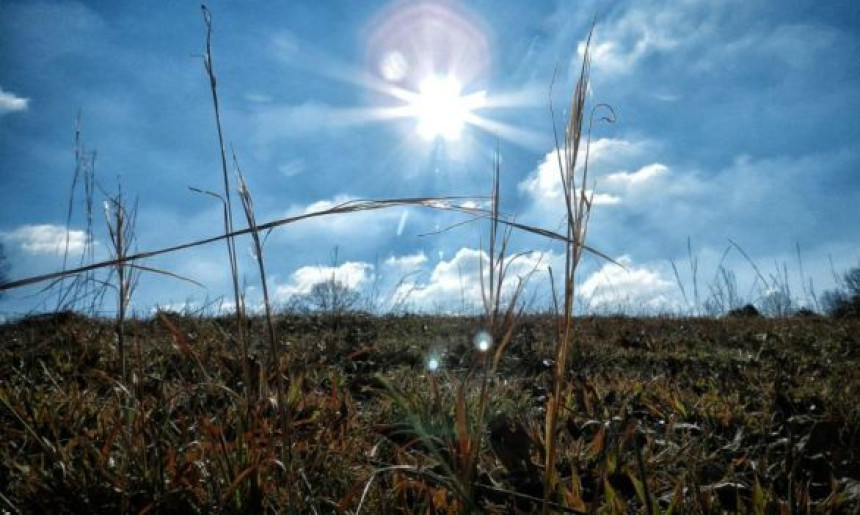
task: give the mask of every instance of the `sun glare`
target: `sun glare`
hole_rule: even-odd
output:
[[[417,130],[419,135],[426,140],[433,140],[440,137],[450,141],[459,139],[464,126],[470,117],[471,111],[484,104],[484,92],[468,95],[461,95],[462,87],[457,78],[450,76],[430,76],[422,81],[418,91],[411,103],[414,114],[418,122]]]

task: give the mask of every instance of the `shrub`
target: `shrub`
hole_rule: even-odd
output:
[[[827,291],[822,295],[822,304],[827,314],[835,318],[857,318],[860,314],[860,265],[845,272],[838,282],[840,288]]]
[[[298,303],[301,310],[329,314],[343,314],[355,311],[361,299],[361,293],[333,277],[327,280],[316,283],[309,292],[301,296]]]
[[[733,309],[728,312],[728,317],[756,318],[761,316],[760,312],[753,304],[748,304],[742,307]]]

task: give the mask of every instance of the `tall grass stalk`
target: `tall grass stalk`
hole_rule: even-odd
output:
[[[263,297],[266,323],[270,352],[270,366],[276,378],[277,398],[278,408],[283,432],[286,442],[283,448],[284,452],[283,460],[286,467],[289,481],[293,483],[292,468],[291,408],[288,403],[284,382],[279,349],[274,326],[272,310],[267,283],[263,253],[263,246],[257,226],[253,204],[253,200],[235,156],[234,154],[233,160],[239,186],[239,194],[249,228],[252,229],[251,235],[254,244],[255,256],[258,266]],[[289,489],[291,497],[294,489]]]
[[[75,166],[69,195],[66,218],[62,268],[67,269],[71,256],[71,228],[77,192],[80,187],[83,191],[83,197],[86,219],[84,244],[80,254],[79,265],[96,260],[93,234],[96,151],[86,151],[82,140],[81,113],[75,119]],[[44,288],[44,292],[57,289],[57,300],[54,311],[71,310],[79,307],[95,316],[103,301],[106,290],[105,284],[96,279],[93,271],[73,278],[68,285],[63,277]]]
[[[594,28],[592,24],[585,44],[578,78],[572,98],[563,141],[559,141],[552,101],[552,90],[554,79],[550,87],[550,105],[559,171],[566,211],[566,231],[563,315],[559,323],[560,339],[556,345],[555,364],[551,396],[547,400],[545,435],[545,475],[543,512],[547,514],[549,501],[557,482],[556,459],[556,433],[568,360],[572,350],[576,350],[573,342],[575,287],[576,272],[583,253],[588,249],[585,245],[594,192],[588,190],[588,153],[592,127],[598,108],[606,108],[611,115],[602,119],[614,123],[614,113],[610,107],[604,104],[598,104],[592,109],[585,141],[584,163],[577,178],[577,165],[583,138],[583,127],[589,83],[590,61],[590,45]]]
[[[224,226],[227,236],[225,240],[228,252],[237,321],[237,333],[241,355],[241,366],[245,391],[246,395],[252,395],[250,372],[248,360],[248,345],[245,330],[243,297],[240,290],[238,264],[234,237],[232,236],[233,230],[233,219],[227,159],[222,127],[217,89],[217,82],[213,64],[211,46],[212,24],[211,13],[205,5],[201,5],[203,17],[206,28],[206,49],[204,57],[204,66],[209,80],[216,125],[223,179],[225,208],[224,217]]]
[[[698,258],[693,256],[691,243],[691,239],[688,235],[687,244],[688,257],[692,282],[693,294],[692,305],[674,259],[670,259],[671,266],[673,270],[676,282],[682,295],[685,304],[693,316],[698,316],[700,313],[699,290],[698,283]]]

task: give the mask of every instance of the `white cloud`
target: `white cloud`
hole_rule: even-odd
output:
[[[385,266],[391,269],[405,272],[409,272],[414,270],[418,270],[422,268],[427,264],[428,260],[427,256],[423,251],[419,251],[418,253],[400,256],[389,256],[384,262]]]
[[[681,305],[677,298],[677,287],[673,281],[667,278],[660,269],[643,265],[635,265],[627,255],[617,259],[626,269],[611,263],[607,263],[586,278],[579,287],[579,296],[594,309],[610,309],[643,308],[643,311],[649,311],[665,309],[677,310]]]
[[[547,154],[536,170],[525,179],[519,183],[518,188],[529,196],[537,203],[543,206],[556,206],[563,209],[563,197],[557,153],[553,150]],[[619,197],[604,193],[595,193],[593,199],[594,204],[617,204],[621,201]]]
[[[614,186],[631,187],[639,185],[660,176],[664,175],[668,172],[668,168],[664,165],[659,163],[654,163],[645,166],[634,172],[629,172],[623,171],[610,174],[603,179],[603,184],[610,186]]]
[[[642,167],[641,162],[651,159],[655,153],[659,152],[659,145],[651,140],[643,139],[627,139],[601,138],[591,142],[588,154],[590,182],[596,184],[596,191],[589,191],[593,196],[593,205],[598,206],[622,205],[626,203],[625,195],[633,192],[630,186],[643,184],[667,173],[668,167],[657,162]],[[536,218],[543,224],[556,224],[565,210],[560,176],[557,152],[553,150],[546,154],[536,169],[518,184],[518,189],[533,201],[530,210],[531,218]],[[585,148],[580,150],[580,167],[585,161]],[[625,171],[640,167],[636,172]]]
[[[26,253],[33,255],[62,255],[66,250],[67,233],[65,227],[48,224],[40,225],[24,225],[10,232],[0,232],[0,236],[4,241],[14,245],[18,245]],[[83,250],[87,242],[85,230],[69,230],[68,235],[68,249],[70,254],[78,254]]]
[[[441,307],[445,309],[472,309],[479,308],[484,304],[481,289],[481,266],[485,270],[484,281],[488,281],[487,270],[489,265],[487,253],[481,250],[463,247],[449,260],[440,259],[433,268],[426,280],[410,281],[402,283],[395,292],[394,297],[407,295],[411,306],[419,311],[435,309]],[[545,271],[547,266],[558,259],[554,254],[534,251],[524,254],[516,258],[507,268],[507,278],[503,287],[503,298],[512,294],[520,277],[524,279],[534,272]]]
[[[13,93],[5,91],[0,86],[0,116],[8,113],[20,111],[26,111],[28,108],[30,98],[20,97]]]
[[[742,63],[757,61],[780,64],[790,68],[803,69],[824,58],[830,58],[830,50],[839,43],[840,33],[836,28],[814,23],[780,23],[775,20],[769,23],[762,23],[761,19],[772,15],[763,3],[732,0],[717,2],[688,1],[667,3],[654,0],[638,0],[629,3],[623,11],[596,25],[591,43],[592,67],[596,77],[618,79],[636,74],[653,62],[684,64],[685,70],[681,72],[702,71],[725,75],[728,68],[734,69],[743,68]],[[580,40],[576,57],[572,61],[572,70],[578,70],[585,43]],[[657,95],[673,101],[677,95],[671,92],[668,96]]]
[[[314,285],[327,281],[333,278],[351,289],[359,289],[372,278],[374,268],[372,264],[363,262],[355,262],[349,261],[336,266],[306,266],[299,268],[292,273],[287,284],[276,286],[274,296],[276,300],[284,301],[295,295],[305,294],[311,291]]]
[[[669,9],[665,10],[644,8],[639,10],[630,8],[619,20],[612,24],[601,24],[595,28],[591,45],[592,67],[606,75],[626,75],[632,73],[642,59],[652,54],[670,51],[680,45],[690,31],[688,13],[681,9]],[[585,41],[578,44],[577,55],[574,64],[578,66],[585,48]]]

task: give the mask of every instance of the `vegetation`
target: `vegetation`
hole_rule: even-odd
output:
[[[837,289],[828,291],[823,294],[823,302],[826,312],[831,316],[838,318],[856,318],[860,317],[860,265],[843,274],[838,282],[841,287]]]
[[[27,319],[0,328],[0,422],[2,500],[6,510],[26,512],[254,512],[290,508],[298,512],[378,513],[540,510],[542,503],[546,396],[552,391],[557,319],[552,316],[523,316],[495,370],[487,374],[486,420],[480,424],[481,381],[470,381],[486,361],[471,339],[487,320],[482,318],[378,317],[349,315],[334,334],[325,315],[275,315],[275,328],[293,363],[286,381],[295,482],[289,483],[281,453],[285,443],[265,362],[268,328],[261,317],[247,320],[254,388],[259,400],[251,404],[242,395],[242,366],[229,336],[237,330],[234,319],[162,313],[151,320],[127,320],[130,382],[123,383],[113,323],[69,314]],[[759,512],[852,512],[860,507],[860,346],[857,320],[794,319],[632,319],[622,318],[577,319],[577,369],[563,387],[557,434],[556,485],[549,511],[622,513],[642,510],[649,498],[655,512]],[[466,456],[475,461],[470,485],[457,485]],[[470,449],[465,442],[477,433],[484,437]],[[431,358],[439,361],[435,373],[426,369]]]

